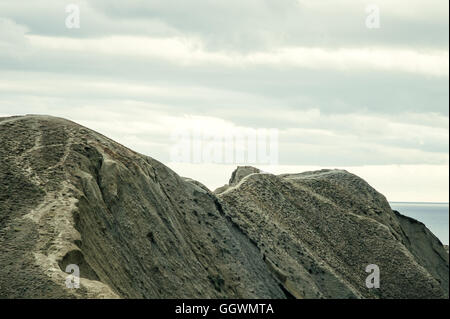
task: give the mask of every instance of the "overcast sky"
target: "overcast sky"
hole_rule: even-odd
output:
[[[94,129],[135,150],[166,163],[180,174],[203,182],[212,189],[226,183],[235,165],[174,163],[170,155],[173,129],[180,128],[230,129],[278,129],[279,166],[261,167],[273,173],[296,172],[314,168],[346,168],[364,178],[393,201],[448,201],[449,143],[449,101],[448,0],[380,0],[368,1],[346,0],[186,0],[182,1],[166,0],[99,0],[68,2],[57,0],[0,0],[0,116],[23,114],[46,114],[65,117]],[[73,3],[80,8],[80,28],[68,28],[66,6]],[[367,28],[368,4],[376,5],[380,13],[380,28]]]

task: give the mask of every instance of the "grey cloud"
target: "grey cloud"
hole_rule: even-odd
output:
[[[381,30],[370,30],[363,27],[364,3],[335,7],[310,7],[304,2],[268,0],[264,1],[126,1],[81,1],[82,28],[74,31],[64,28],[64,3],[46,0],[34,2],[32,9],[28,1],[0,2],[0,45],[0,114],[44,113],[66,117],[81,122],[129,146],[163,161],[167,161],[170,142],[169,128],[158,122],[160,116],[206,116],[225,120],[238,126],[280,128],[280,158],[283,164],[339,166],[343,165],[448,163],[448,76],[430,76],[397,71],[310,69],[279,65],[252,65],[246,66],[205,63],[185,65],[154,57],[134,57],[78,51],[35,48],[26,41],[25,34],[32,34],[84,38],[122,34],[162,36],[195,36],[205,41],[210,50],[246,51],[275,48],[279,46],[360,47],[368,46],[405,47],[419,50],[430,48],[448,48],[448,13],[443,13],[430,19],[430,13],[403,15],[394,10],[383,13]],[[162,87],[169,93],[159,94],[150,87]],[[89,82],[105,83],[106,87],[89,86]],[[127,86],[142,87],[142,90],[127,90]]]
[[[195,36],[201,38],[211,50],[245,51],[268,48],[275,46],[304,46],[327,47],[364,46],[388,45],[393,46],[413,46],[431,48],[448,48],[448,2],[435,0],[428,7],[419,1],[402,1],[395,4],[406,12],[417,12],[413,15],[403,14],[383,7],[383,0],[380,4],[382,16],[382,28],[375,30],[366,29],[364,22],[366,17],[365,7],[369,2],[359,1],[324,2],[320,5],[311,5],[312,1],[278,0],[225,0],[221,1],[201,0],[154,0],[150,1],[132,0],[127,1],[107,0],[79,1],[81,12],[82,28],[75,31],[66,29],[64,25],[66,3],[54,0],[35,0],[31,8],[28,1],[16,0],[17,1],[0,3],[0,12],[19,23],[27,26],[32,33],[73,37],[88,37],[105,36],[113,34],[141,34],[163,36]],[[433,8],[432,12],[426,12],[423,7]]]
[[[205,39],[206,43],[213,49],[246,50],[282,45],[318,46],[323,47],[334,46],[338,47],[352,45],[392,45],[399,46],[448,47],[448,4],[434,1],[434,6],[441,6],[442,10],[433,11],[433,20],[428,19],[430,15],[423,11],[414,16],[404,15],[389,11],[380,4],[382,15],[382,29],[370,30],[365,27],[367,1],[358,1],[331,2],[321,6],[311,5],[311,1],[279,0],[255,0],[241,1],[237,0],[217,1],[193,0],[180,2],[175,0],[147,1],[128,1],[110,0],[106,1],[100,0],[92,3],[95,8],[113,18],[159,19],[169,25],[185,33],[196,35]],[[414,11],[414,7],[419,7],[420,1],[398,2],[403,4],[405,11]]]
[[[431,112],[448,115],[448,78],[419,76],[400,72],[368,71],[311,70],[287,67],[257,66],[243,68],[217,65],[182,66],[159,60],[132,57],[92,55],[88,53],[79,52],[37,51],[24,52],[19,45],[17,54],[10,55],[0,52],[0,69],[33,72],[49,72],[64,75],[68,77],[78,76],[112,81],[119,80],[142,85],[164,85],[168,87],[187,86],[197,86],[246,95],[246,99],[238,99],[231,101],[205,96],[188,100],[175,94],[168,97],[144,97],[144,101],[170,104],[175,108],[187,107],[191,111],[215,112],[219,115],[229,118],[234,116],[236,109],[248,108],[256,111],[262,107],[297,109],[306,109],[317,108],[326,113],[371,112]],[[129,93],[124,94],[118,91],[117,98],[142,99]],[[245,124],[249,125],[255,118],[249,118]]]
[[[68,29],[65,24],[65,20],[68,14],[65,10],[66,6],[72,2],[63,2],[55,0],[34,0],[31,9],[29,1],[17,0],[13,2],[0,2],[0,18],[8,18],[27,28],[29,34],[57,36],[80,38],[105,36],[109,36],[115,34],[126,34],[156,36],[170,36],[179,35],[180,31],[176,30],[159,19],[148,19],[112,18],[101,11],[92,8],[92,2],[83,0],[75,2],[80,8],[80,29]]]

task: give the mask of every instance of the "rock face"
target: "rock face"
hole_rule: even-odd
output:
[[[41,116],[0,118],[0,298],[330,298],[448,298],[448,255],[442,245],[424,225],[392,211],[384,198],[361,179],[344,171],[324,171],[290,175],[273,176],[250,167],[238,168],[233,174],[230,184],[213,193],[200,183],[178,175],[154,159],[136,153],[93,131],[63,119]],[[381,281],[379,290],[365,287],[365,266],[375,264],[380,267]],[[66,266],[76,264],[80,267],[81,284],[79,289],[66,288]]]
[[[66,120],[35,116],[1,119],[0,213],[0,298],[44,297],[202,298],[284,298],[285,294],[276,279],[265,265],[259,250],[222,212],[215,196],[199,183],[183,179],[159,162],[136,153],[98,134]],[[64,272],[68,264],[79,264],[81,277],[81,289],[67,289],[64,282],[68,274]]]
[[[282,280],[285,289],[298,298],[448,298],[449,258],[443,246],[435,236],[421,223],[392,211],[385,198],[357,176],[341,170],[323,170],[314,172],[278,176],[267,174],[251,173],[240,180],[239,184],[216,192],[224,209],[234,222],[254,241],[264,254],[266,262]],[[376,264],[380,270],[380,289],[367,289],[365,280],[368,275],[365,270],[369,264]]]

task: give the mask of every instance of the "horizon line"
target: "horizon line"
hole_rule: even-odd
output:
[[[420,204],[447,204],[448,206],[449,202],[432,202],[410,201],[387,201],[390,203],[403,203]]]

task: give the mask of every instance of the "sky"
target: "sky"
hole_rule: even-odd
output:
[[[67,118],[100,132],[132,149],[161,161],[180,174],[200,181],[213,189],[226,183],[236,165],[252,165],[272,173],[293,173],[322,168],[342,168],[361,176],[391,201],[449,202],[449,95],[448,0],[377,0],[369,1],[347,0],[186,0],[182,1],[100,0],[66,2],[58,0],[8,1],[0,0],[0,116],[27,114],[45,114]],[[235,138],[231,148],[236,155],[239,147],[244,147],[245,161],[219,156],[203,156],[227,146],[226,134],[248,137],[247,142],[238,147]],[[257,141],[266,152],[258,153],[252,162],[250,137],[258,132]],[[175,155],[186,143],[191,153],[180,156]]]

